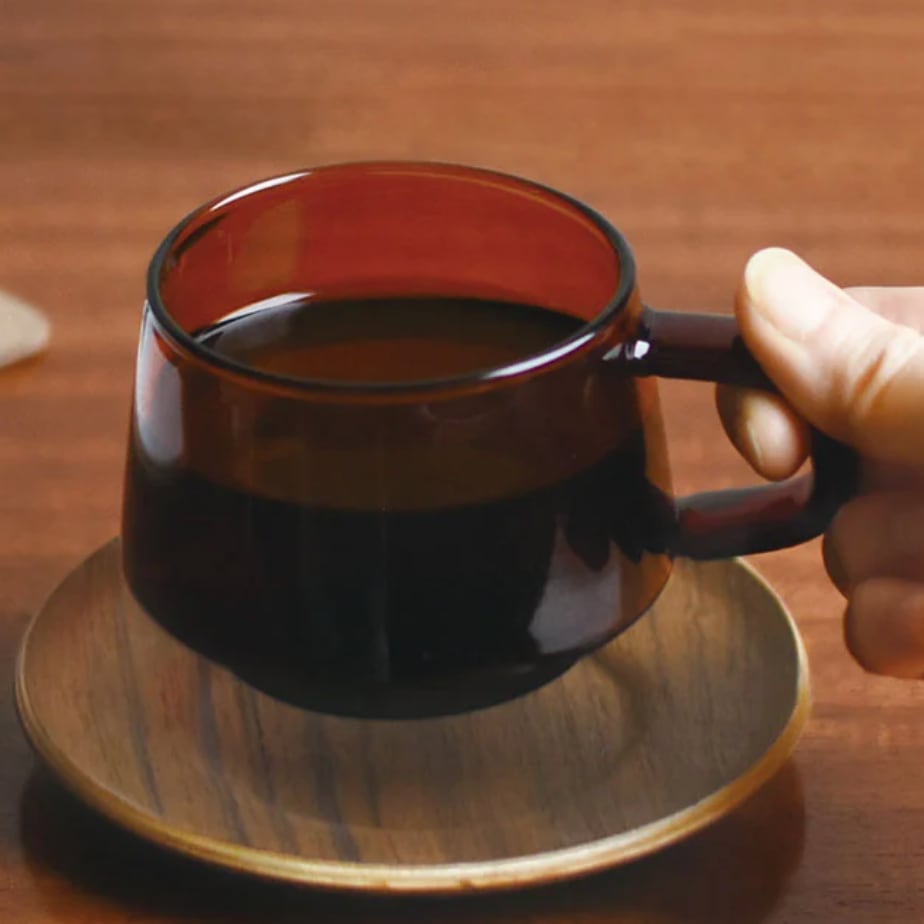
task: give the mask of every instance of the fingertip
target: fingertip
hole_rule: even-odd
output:
[[[727,436],[741,456],[757,471],[760,466],[759,448],[755,444],[745,418],[743,407],[743,389],[720,385],[715,390],[715,405],[723,428]]]
[[[736,314],[746,339],[754,339],[759,342],[766,337],[767,327],[776,328],[780,310],[785,316],[791,300],[790,289],[792,280],[812,279],[818,275],[801,257],[786,248],[773,246],[762,249],[752,254],[745,264],[736,300]]]
[[[762,289],[764,280],[782,266],[796,264],[805,265],[805,261],[792,251],[786,248],[777,246],[770,246],[757,251],[749,257],[745,265],[743,276],[743,291],[753,300]]]
[[[849,652],[861,667],[868,672],[903,679],[924,679],[924,585],[918,582],[892,578],[872,578],[861,583],[853,590],[844,620],[844,639]]]
[[[807,458],[809,441],[807,426],[779,397],[764,392],[719,386],[716,392],[716,406],[726,434],[742,456],[760,475],[771,480],[781,480],[795,473]]]

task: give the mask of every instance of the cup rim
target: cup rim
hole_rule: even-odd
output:
[[[262,384],[302,394],[317,393],[348,396],[410,396],[436,392],[467,392],[521,380],[565,361],[596,341],[627,304],[636,284],[636,264],[628,242],[621,232],[599,212],[579,199],[543,183],[495,169],[448,162],[419,160],[368,160],[325,164],[276,175],[250,183],[213,198],[189,213],[170,230],[158,246],[149,264],[146,277],[146,310],[150,310],[159,331],[179,352],[209,368],[220,370],[225,375],[255,384]],[[585,322],[566,338],[541,351],[502,365],[475,370],[452,376],[398,382],[319,379],[274,373],[234,360],[207,346],[183,329],[170,313],[160,293],[160,277],[175,245],[185,230],[205,214],[267,189],[306,179],[316,173],[341,170],[345,168],[461,171],[528,187],[551,196],[569,205],[586,218],[600,231],[617,256],[619,271],[617,285],[610,299],[593,318]]]

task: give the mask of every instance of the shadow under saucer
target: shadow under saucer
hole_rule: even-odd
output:
[[[635,863],[567,882],[519,892],[461,894],[451,902],[442,897],[341,895],[245,877],[171,853],[136,838],[97,815],[60,787],[47,771],[39,768],[29,779],[21,801],[21,838],[39,894],[50,874],[82,892],[84,904],[98,897],[97,924],[154,919],[181,922],[220,921],[224,924],[329,924],[403,924],[415,920],[457,924],[570,924],[575,920],[625,924],[656,920],[665,924],[760,924],[778,903],[802,857],[805,831],[805,810],[798,768],[789,762],[776,777],[735,811],[688,840]]]

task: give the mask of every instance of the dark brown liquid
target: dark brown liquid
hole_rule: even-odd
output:
[[[583,652],[613,634],[651,602],[667,575],[667,560],[657,553],[671,507],[647,477],[645,436],[635,419],[602,450],[583,460],[576,448],[552,443],[557,470],[572,469],[551,483],[515,466],[500,442],[474,427],[466,470],[477,487],[503,469],[509,489],[440,502],[440,465],[431,479],[409,477],[397,494],[385,483],[381,502],[372,503],[375,474],[362,480],[345,465],[354,488],[339,502],[314,482],[337,486],[336,466],[322,467],[314,445],[337,441],[320,425],[296,427],[295,440],[247,444],[253,458],[213,464],[207,473],[193,450],[167,462],[151,454],[136,425],[129,461],[124,530],[126,572],[135,594],[168,629],[270,693],[313,708],[358,715],[418,715],[472,708],[508,698],[555,676]],[[428,298],[296,303],[239,315],[199,333],[199,341],[225,356],[266,371],[312,379],[387,382],[443,378],[522,360],[568,337],[583,322],[545,309],[472,300]],[[205,439],[223,410],[213,382],[185,379],[182,414],[189,445]],[[259,433],[292,428],[290,410],[284,425],[274,423],[280,411],[269,404],[260,410],[234,408],[239,417],[250,414]],[[358,463],[368,464],[380,450],[374,414],[368,433],[358,435],[353,451]],[[252,475],[272,464],[280,474],[257,487]],[[554,429],[555,407],[537,409]],[[150,401],[163,398],[156,383]],[[242,460],[248,477],[235,474]]]
[[[257,369],[296,378],[375,383],[422,381],[464,375],[477,371],[500,367],[542,352],[573,334],[584,322],[564,314],[523,305],[467,299],[385,298],[377,299],[307,302],[299,301],[230,318],[201,332],[198,339],[215,351]]]

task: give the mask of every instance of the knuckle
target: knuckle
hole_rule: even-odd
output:
[[[838,573],[846,582],[854,569],[856,554],[869,530],[870,516],[868,498],[860,497],[844,505],[835,515],[825,535],[823,550],[827,561],[834,564]]]
[[[839,542],[834,532],[830,529],[824,536],[822,547],[823,562],[827,573],[833,584],[845,598],[850,592],[851,582],[848,568],[843,558]]]
[[[824,560],[830,575],[839,589],[848,591],[862,581],[878,576],[906,577],[924,575],[924,496],[906,492],[883,492],[861,496],[849,502],[837,513],[828,530],[823,548]]]
[[[846,357],[846,361],[840,368],[835,376],[834,385],[839,401],[845,401],[850,412],[848,419],[852,433],[848,435],[853,438],[861,438],[869,425],[881,416],[883,408],[888,402],[890,390],[920,350],[920,339],[917,333],[909,329],[889,326],[869,339],[865,350],[842,350],[839,355]]]

